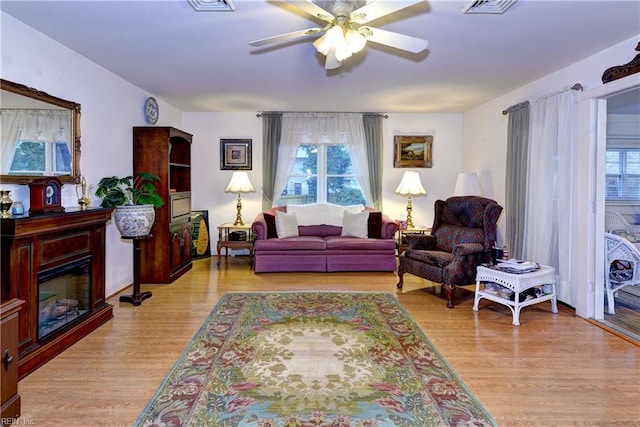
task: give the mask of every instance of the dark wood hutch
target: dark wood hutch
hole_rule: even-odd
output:
[[[148,172],[158,175],[160,180],[156,185],[157,191],[165,202],[163,207],[156,209],[155,221],[151,231],[153,238],[140,241],[140,268],[136,273],[140,283],[171,283],[191,269],[192,265],[191,255],[192,235],[190,219],[191,213],[191,154],[192,134],[171,127],[133,127],[133,164],[134,174]]]
[[[106,303],[105,286],[105,259],[106,223],[111,217],[112,209],[92,208],[85,210],[67,208],[67,212],[57,212],[38,215],[28,215],[0,219],[1,231],[0,261],[2,266],[0,276],[1,301],[22,300],[18,326],[18,370],[20,380],[113,317],[112,306]],[[62,315],[55,317],[55,308],[66,304],[66,308],[58,309]]]

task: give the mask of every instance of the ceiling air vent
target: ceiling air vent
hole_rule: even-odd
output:
[[[468,14],[502,14],[514,4],[518,0],[472,0],[462,9],[463,13]]]
[[[192,6],[195,11],[215,11],[213,12],[222,11],[235,11],[235,5],[233,4],[233,0],[187,0],[190,5]]]

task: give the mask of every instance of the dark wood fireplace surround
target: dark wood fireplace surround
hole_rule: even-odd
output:
[[[106,303],[105,286],[105,257],[106,223],[110,218],[112,209],[95,208],[82,211],[69,209],[65,212],[1,219],[1,246],[0,250],[1,264],[0,283],[2,304],[16,299],[24,301],[19,313],[18,340],[18,370],[20,380],[113,317],[112,306]],[[38,316],[39,312],[38,273],[64,265],[87,257],[91,258],[90,312],[51,335],[38,340]]]

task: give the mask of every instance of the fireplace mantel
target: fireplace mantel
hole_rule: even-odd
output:
[[[25,301],[20,312],[18,337],[19,341],[19,378],[24,377],[113,317],[112,306],[106,303],[105,286],[105,257],[106,223],[110,218],[112,209],[94,208],[86,210],[76,210],[38,215],[0,219],[1,241],[0,255],[2,267],[0,275],[1,302],[16,298]],[[91,279],[89,313],[39,340],[38,333],[39,295],[38,290],[38,274],[86,258],[91,258]]]

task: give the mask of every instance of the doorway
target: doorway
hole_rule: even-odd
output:
[[[606,143],[604,153],[604,167],[598,178],[604,191],[600,202],[604,204],[605,217],[604,226],[606,231],[615,234],[631,243],[631,248],[640,251],[640,88],[635,88],[606,97]],[[614,298],[615,314],[609,314],[608,304],[602,293],[595,293],[603,296],[595,303],[601,306],[595,311],[603,313],[602,318],[597,319],[609,327],[640,342],[640,286],[627,286],[617,291]],[[605,269],[604,274],[609,274]]]

